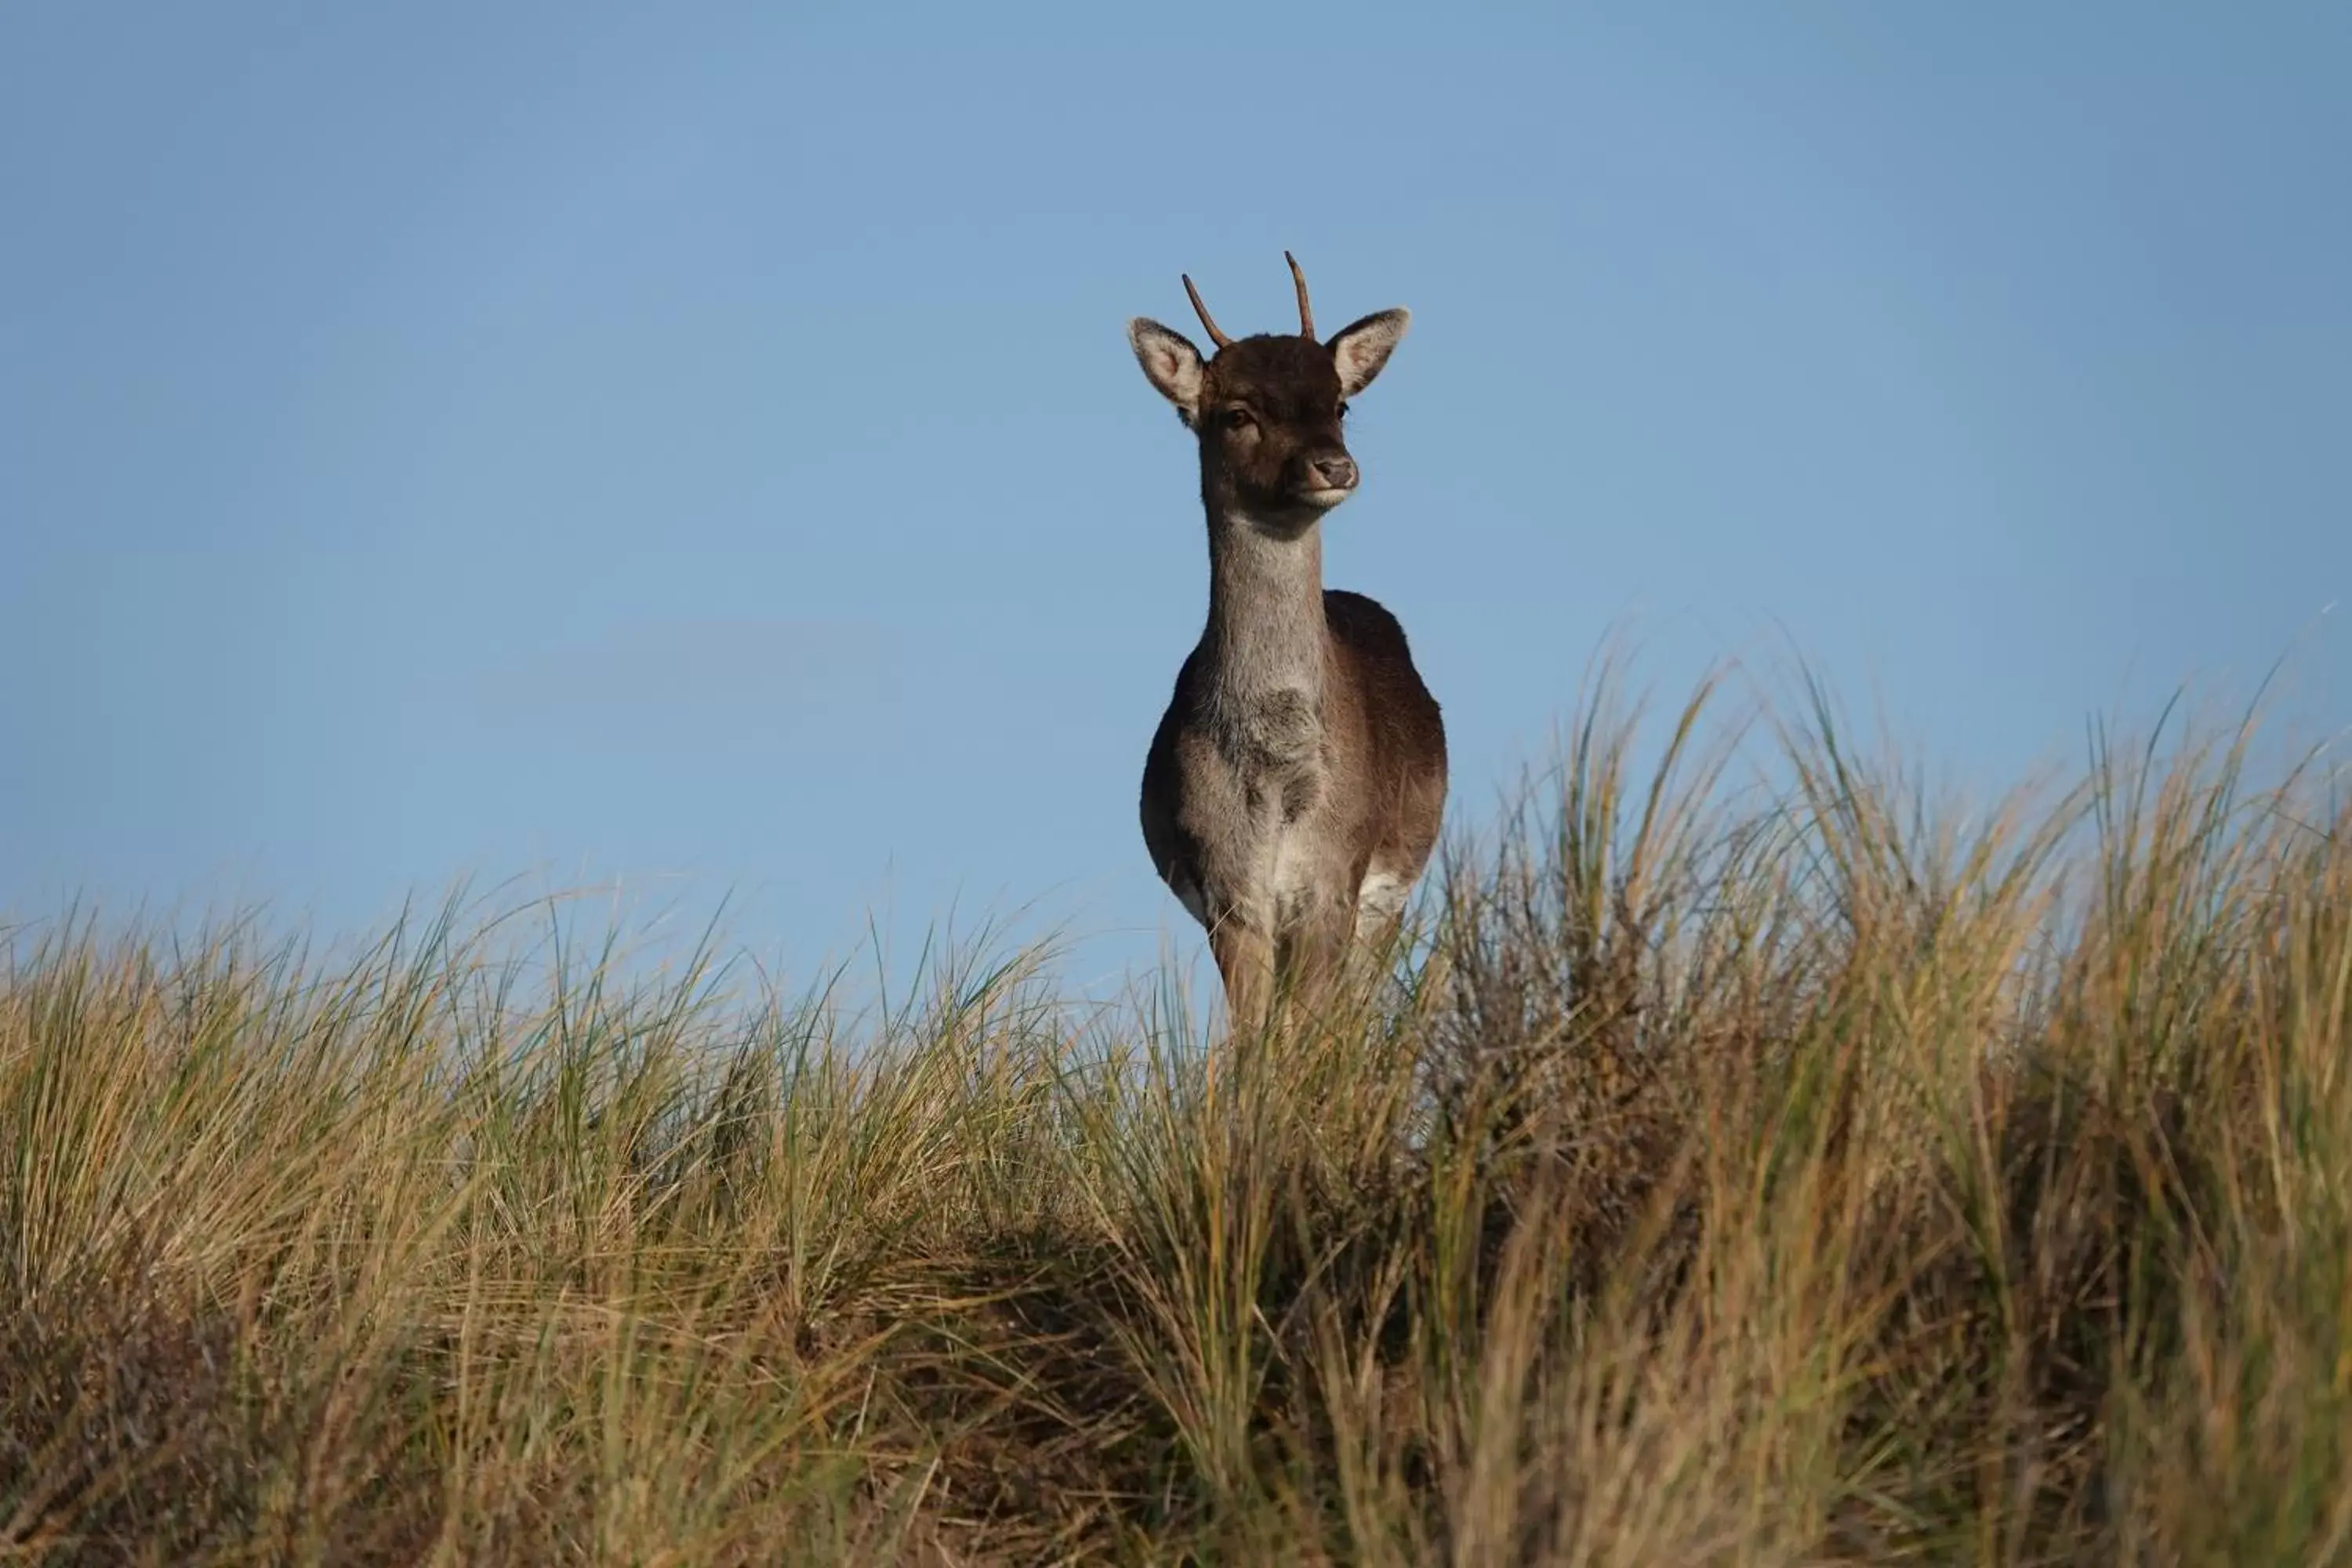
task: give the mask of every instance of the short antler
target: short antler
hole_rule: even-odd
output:
[[[1300,334],[1312,341],[1316,338],[1309,300],[1308,289],[1301,268],[1290,252],[1286,249],[1285,257],[1294,279],[1300,321]]]
[[[1188,275],[1182,275],[1182,280],[1192,305],[1213,345],[1220,348],[1229,345],[1234,341],[1219,328],[1211,316]]]

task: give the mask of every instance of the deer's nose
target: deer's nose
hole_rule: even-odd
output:
[[[1352,489],[1358,482],[1358,469],[1351,458],[1344,454],[1335,454],[1316,458],[1309,465],[1310,475],[1317,482],[1318,488],[1339,489]]]

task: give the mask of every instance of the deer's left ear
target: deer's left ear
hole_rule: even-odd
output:
[[[1410,311],[1399,308],[1370,314],[1340,330],[1328,342],[1339,379],[1342,398],[1351,398],[1369,386],[1383,367],[1410,324]]]

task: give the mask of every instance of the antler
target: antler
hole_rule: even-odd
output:
[[[1284,254],[1294,279],[1300,321],[1300,334],[1310,341],[1316,338],[1307,284],[1301,268],[1291,253],[1286,249]],[[1234,341],[1221,330],[1211,316],[1189,276],[1182,275],[1183,285],[1193,307],[1213,343],[1219,349],[1229,345]]]
[[[1219,328],[1211,316],[1188,275],[1182,275],[1182,281],[1192,303],[1213,345],[1220,348],[1229,345],[1234,341]]]

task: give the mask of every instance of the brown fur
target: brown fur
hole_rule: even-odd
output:
[[[1446,788],[1446,749],[1439,708],[1420,679],[1398,620],[1368,596],[1321,587],[1321,520],[1357,483],[1342,430],[1345,399],[1376,376],[1407,321],[1402,310],[1365,317],[1321,343],[1310,337],[1262,335],[1228,342],[1206,363],[1187,339],[1148,319],[1130,323],[1130,340],[1148,374],[1197,434],[1212,569],[1208,624],[1181,671],[1146,761],[1139,804],[1143,835],[1157,871],[1208,929],[1236,1029],[1260,1026],[1279,990],[1322,986],[1337,976],[1351,940],[1386,941],[1390,910],[1362,907],[1368,877],[1392,880],[1396,902],[1423,868],[1437,839]]]

